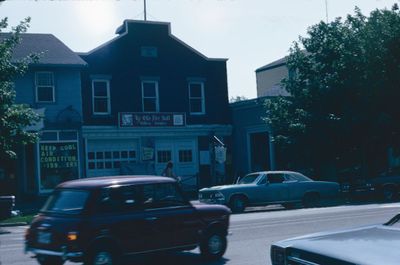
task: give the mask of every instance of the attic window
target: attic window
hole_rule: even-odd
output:
[[[141,56],[144,57],[149,57],[154,58],[158,57],[158,51],[156,47],[144,46],[142,46],[141,49]]]

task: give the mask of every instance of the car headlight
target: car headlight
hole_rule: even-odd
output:
[[[271,249],[270,254],[271,252],[271,259],[272,265],[285,265],[285,250],[282,248],[276,246],[272,246]]]
[[[220,200],[224,200],[225,198],[225,196],[220,192],[216,192],[214,195],[214,199]]]

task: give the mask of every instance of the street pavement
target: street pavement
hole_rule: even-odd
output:
[[[202,260],[197,249],[191,252],[150,255],[132,258],[126,261],[126,264],[145,265],[169,264],[178,265],[263,265],[270,265],[269,250],[271,243],[279,240],[311,233],[332,230],[349,228],[380,223],[384,223],[400,211],[400,202],[390,204],[375,204],[350,206],[341,206],[321,208],[288,210],[278,207],[254,208],[243,214],[232,215],[231,222],[230,235],[228,239],[228,249],[223,259],[217,262],[206,262]],[[2,228],[8,233],[0,234],[0,265],[29,265],[37,264],[36,261],[23,253],[23,238],[26,226]],[[73,264],[67,261],[67,265]]]

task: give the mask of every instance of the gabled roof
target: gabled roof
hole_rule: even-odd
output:
[[[284,57],[273,62],[259,68],[255,70],[256,73],[259,72],[275,68],[286,65],[287,57],[286,55],[285,57]]]
[[[35,34],[25,33],[21,35],[21,42],[15,47],[13,55],[13,61],[17,61],[24,58],[32,53],[42,53],[39,59],[39,62],[33,65],[57,66],[68,67],[82,67],[88,64],[82,59],[62,42],[52,34]],[[0,41],[4,40],[10,36],[10,33],[0,33]]]
[[[118,36],[101,45],[86,53],[82,52],[77,53],[78,55],[85,56],[94,52],[101,48],[105,47],[106,46],[124,36],[128,34],[129,34],[128,29],[129,24],[134,25],[141,25],[139,24],[146,25],[155,25],[164,26],[167,28],[169,37],[173,39],[184,46],[188,49],[200,56],[209,61],[226,61],[229,59],[225,58],[210,58],[201,53],[192,47],[176,37],[171,33],[171,23],[167,22],[151,21],[135,20],[127,19],[125,20],[124,20],[122,25],[117,28],[115,33],[119,35]]]

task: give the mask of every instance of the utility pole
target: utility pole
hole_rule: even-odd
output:
[[[147,19],[147,15],[146,12],[147,14],[146,9],[146,0],[144,0],[144,21],[148,20]]]
[[[326,23],[329,23],[328,10],[328,0],[325,0],[326,14]]]

